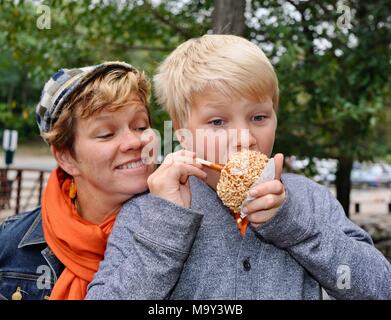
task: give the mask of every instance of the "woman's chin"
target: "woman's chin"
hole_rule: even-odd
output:
[[[122,192],[130,197],[132,197],[138,194],[148,191],[148,186],[146,182],[142,183],[143,182],[137,182],[135,181],[133,185],[129,186],[123,188]]]

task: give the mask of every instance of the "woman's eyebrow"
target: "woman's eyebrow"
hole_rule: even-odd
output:
[[[137,109],[135,113],[138,113],[136,114],[141,113],[145,113],[147,116],[148,114],[147,110],[143,107],[142,109],[141,107]]]
[[[96,121],[100,121],[109,120],[113,119],[113,113],[116,111],[113,111],[113,112],[101,114],[93,118],[95,119],[92,120]],[[135,107],[135,114],[142,113],[146,113],[144,114],[148,115],[148,113],[145,107],[139,106],[137,107]]]
[[[94,118],[93,120],[96,121],[101,121],[109,119],[112,119],[112,116],[108,114],[103,114],[105,115],[100,115]]]

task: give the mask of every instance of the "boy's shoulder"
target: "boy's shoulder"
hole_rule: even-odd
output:
[[[308,193],[317,194],[321,193],[323,195],[327,194],[328,195],[332,192],[326,187],[304,176],[296,174],[290,173],[283,173],[281,179],[284,185],[290,189],[299,192],[304,192]]]
[[[329,188],[314,181],[304,176],[299,175],[290,173],[286,173],[282,175],[281,179],[289,198],[295,199],[296,202],[302,202],[306,203],[311,206],[313,210],[321,212],[323,208],[328,208],[331,210],[335,210],[339,209],[340,205],[336,197]]]
[[[133,197],[129,199],[124,203],[116,220],[116,221],[121,220],[126,220],[136,222],[136,220],[139,222],[141,216],[141,212],[143,208],[149,204],[151,206],[150,200],[151,194],[147,191],[142,193],[134,195]]]
[[[125,209],[135,208],[139,208],[140,204],[145,201],[147,201],[148,198],[150,194],[149,192],[142,192],[144,193],[137,194],[135,195],[131,198],[126,201],[123,205],[122,209],[127,208]]]
[[[286,191],[288,199],[291,199],[290,204],[295,203],[307,208],[309,210],[314,214],[330,218],[330,213],[335,211],[335,219],[344,219],[345,215],[342,207],[336,197],[329,188],[318,183],[304,176],[288,173],[282,175],[281,179]]]

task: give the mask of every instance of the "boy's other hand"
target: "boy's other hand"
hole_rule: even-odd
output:
[[[183,150],[178,151],[168,155],[160,166],[154,173],[150,175],[147,181],[150,191],[150,193],[172,202],[180,206],[186,207],[190,207],[191,201],[191,193],[188,178],[193,175],[205,181],[207,174],[201,170],[202,166],[201,164],[196,163],[196,156],[194,152]]]
[[[256,198],[245,206],[248,212],[247,218],[251,225],[256,228],[272,219],[277,214],[278,210],[282,205],[285,199],[285,188],[281,181],[281,177],[284,159],[283,154],[276,154],[274,157],[276,171],[274,180],[263,183],[250,190],[250,195]]]

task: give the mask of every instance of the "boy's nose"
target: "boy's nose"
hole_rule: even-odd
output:
[[[239,151],[242,149],[249,149],[256,144],[256,139],[248,128],[240,128],[240,127],[234,129],[234,133],[231,137],[231,146],[235,148]]]

